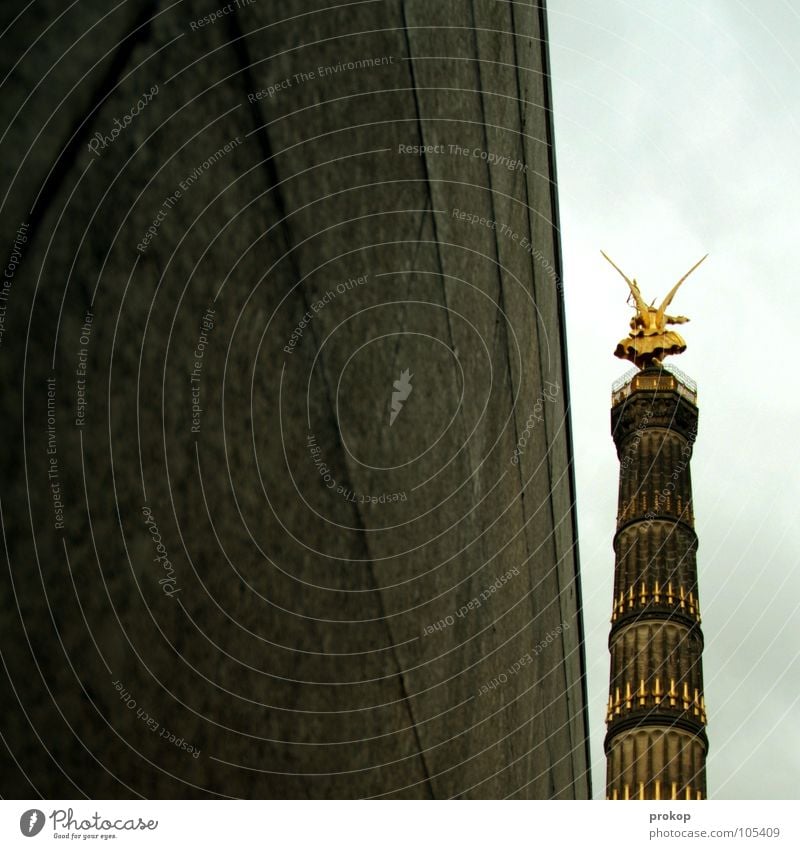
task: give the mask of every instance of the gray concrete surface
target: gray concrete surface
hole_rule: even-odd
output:
[[[5,53],[2,238],[14,267],[0,348],[4,439],[1,503],[7,565],[2,583],[4,796],[571,798],[589,796],[581,626],[557,231],[541,8],[482,0],[269,3],[257,0],[198,25],[224,6],[195,2],[120,7],[94,28],[103,4],[81,4],[47,29],[63,6],[41,1],[3,33]],[[412,386],[390,426],[392,393],[405,370]]]

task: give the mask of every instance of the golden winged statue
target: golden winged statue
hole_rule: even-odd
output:
[[[658,308],[654,307],[655,299],[649,307],[644,300],[635,279],[630,280],[602,250],[602,255],[626,281],[630,289],[629,302],[632,296],[637,313],[630,321],[631,330],[628,336],[620,341],[615,350],[615,356],[632,362],[641,369],[653,366],[661,366],[663,357],[670,355],[683,353],[686,349],[686,342],[677,332],[665,328],[669,324],[681,324],[689,321],[687,317],[667,315],[666,310],[681,285],[696,268],[707,258],[708,253],[696,263],[672,288]]]

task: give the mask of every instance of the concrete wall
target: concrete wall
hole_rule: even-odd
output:
[[[588,797],[589,787],[566,368],[542,8],[479,0],[241,3],[128,4],[114,12],[98,1],[68,11],[51,1],[15,20],[6,12],[2,233],[11,272],[0,349],[4,451],[1,497],[8,569],[2,583],[4,736],[9,750],[1,781],[4,796],[487,797]],[[390,425],[395,381],[405,397]]]

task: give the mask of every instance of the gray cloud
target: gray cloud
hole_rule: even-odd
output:
[[[750,8],[734,3],[592,3],[585,0],[550,0],[549,12],[579,504],[595,795],[604,792],[603,720],[608,681],[607,637],[612,589],[614,528],[618,466],[609,427],[610,385],[627,367],[610,353],[628,328],[625,286],[598,254],[602,247],[640,284],[647,299],[660,296],[707,250],[712,256],[683,287],[674,307],[693,320],[682,329],[689,351],[672,361],[699,383],[700,427],[692,467],[699,548],[700,591],[706,641],[704,662],[711,748],[708,781],[712,798],[796,798],[800,779],[800,661],[798,654],[800,575],[795,537],[800,499],[796,434],[800,413],[794,364],[800,259],[800,184],[796,155],[800,130],[800,66],[794,56],[800,39],[800,16],[786,3],[766,2]]]

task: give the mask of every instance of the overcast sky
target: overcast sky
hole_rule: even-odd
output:
[[[591,0],[548,0],[577,474],[595,796],[604,796],[605,762],[602,748],[609,661],[606,643],[611,605],[618,464],[609,427],[610,384],[629,367],[611,353],[627,329],[626,285],[599,255],[602,247],[630,277],[636,277],[647,300],[661,296],[707,251],[711,256],[683,286],[671,310],[692,320],[680,330],[689,345],[686,354],[669,359],[699,384],[700,426],[692,464],[705,651],[704,666],[710,745],[708,780],[710,798],[797,798],[800,785],[800,569],[798,565],[798,408],[797,321],[800,305],[800,7],[786,0],[746,3],[729,0],[598,2]]]

